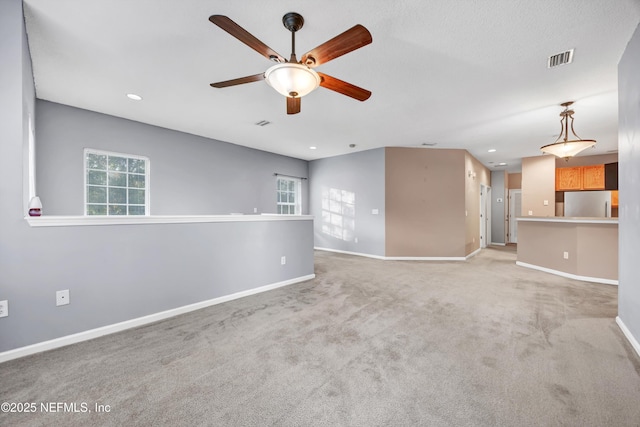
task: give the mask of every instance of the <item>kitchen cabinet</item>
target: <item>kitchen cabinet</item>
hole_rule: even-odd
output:
[[[616,190],[611,192],[612,197],[611,198],[611,204],[613,208],[617,208],[619,203],[618,200],[619,195],[618,194],[618,190]]]
[[[618,162],[613,163],[609,163],[604,165],[605,171],[605,190],[618,190]]]
[[[594,165],[570,167],[556,168],[556,191],[569,191],[592,190],[605,190],[605,165],[601,164],[599,165]]]
[[[574,191],[582,189],[582,174],[583,172],[582,167],[567,167],[563,168],[556,168],[556,191]]]
[[[582,190],[605,190],[605,169],[603,164],[598,165],[582,166]]]

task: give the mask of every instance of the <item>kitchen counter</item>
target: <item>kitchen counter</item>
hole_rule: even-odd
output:
[[[579,280],[618,285],[618,218],[572,217],[519,217],[518,224],[517,265],[536,269]]]

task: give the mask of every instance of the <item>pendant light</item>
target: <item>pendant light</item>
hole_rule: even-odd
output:
[[[565,109],[560,113],[561,121],[561,132],[556,142],[541,147],[542,152],[554,155],[563,158],[568,161],[569,158],[574,156],[586,149],[595,146],[596,142],[595,140],[584,140],[577,136],[573,127],[573,117],[574,111],[568,108],[574,103],[572,102],[566,102],[561,104]],[[574,139],[570,139],[569,129],[571,132],[571,137]]]

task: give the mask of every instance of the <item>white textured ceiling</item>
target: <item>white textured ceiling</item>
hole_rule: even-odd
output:
[[[597,146],[584,154],[603,154],[617,149],[617,64],[640,18],[640,0],[371,0],[307,2],[284,0],[223,1],[219,0],[24,0],[25,17],[38,98],[307,160],[386,146],[419,146],[436,143],[436,148],[464,148],[491,169],[519,170],[521,157],[540,155],[539,147],[554,141],[559,132],[560,102],[575,101],[575,129],[580,137],[598,140]],[[209,83],[260,73],[274,64],[208,21],[211,14],[226,15],[284,57],[290,55],[290,34],[281,23],[282,16],[291,10],[304,15],[305,25],[296,35],[297,57],[356,24],[363,24],[372,34],[374,43],[320,66],[317,70],[367,89],[374,94],[363,103],[321,87],[303,98],[301,114],[287,115],[285,99],[263,81],[221,89],[210,88]],[[547,56],[575,48],[574,63],[547,70]],[[140,103],[127,99],[125,93],[137,93],[145,98]],[[272,123],[261,128],[255,124],[263,119]]]

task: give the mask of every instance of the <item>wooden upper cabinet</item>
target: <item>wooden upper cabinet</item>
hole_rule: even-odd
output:
[[[605,169],[603,164],[599,165],[583,166],[582,169],[582,189],[587,190],[605,190]]]
[[[563,191],[582,190],[582,167],[565,167],[563,168],[556,168],[556,191]]]

